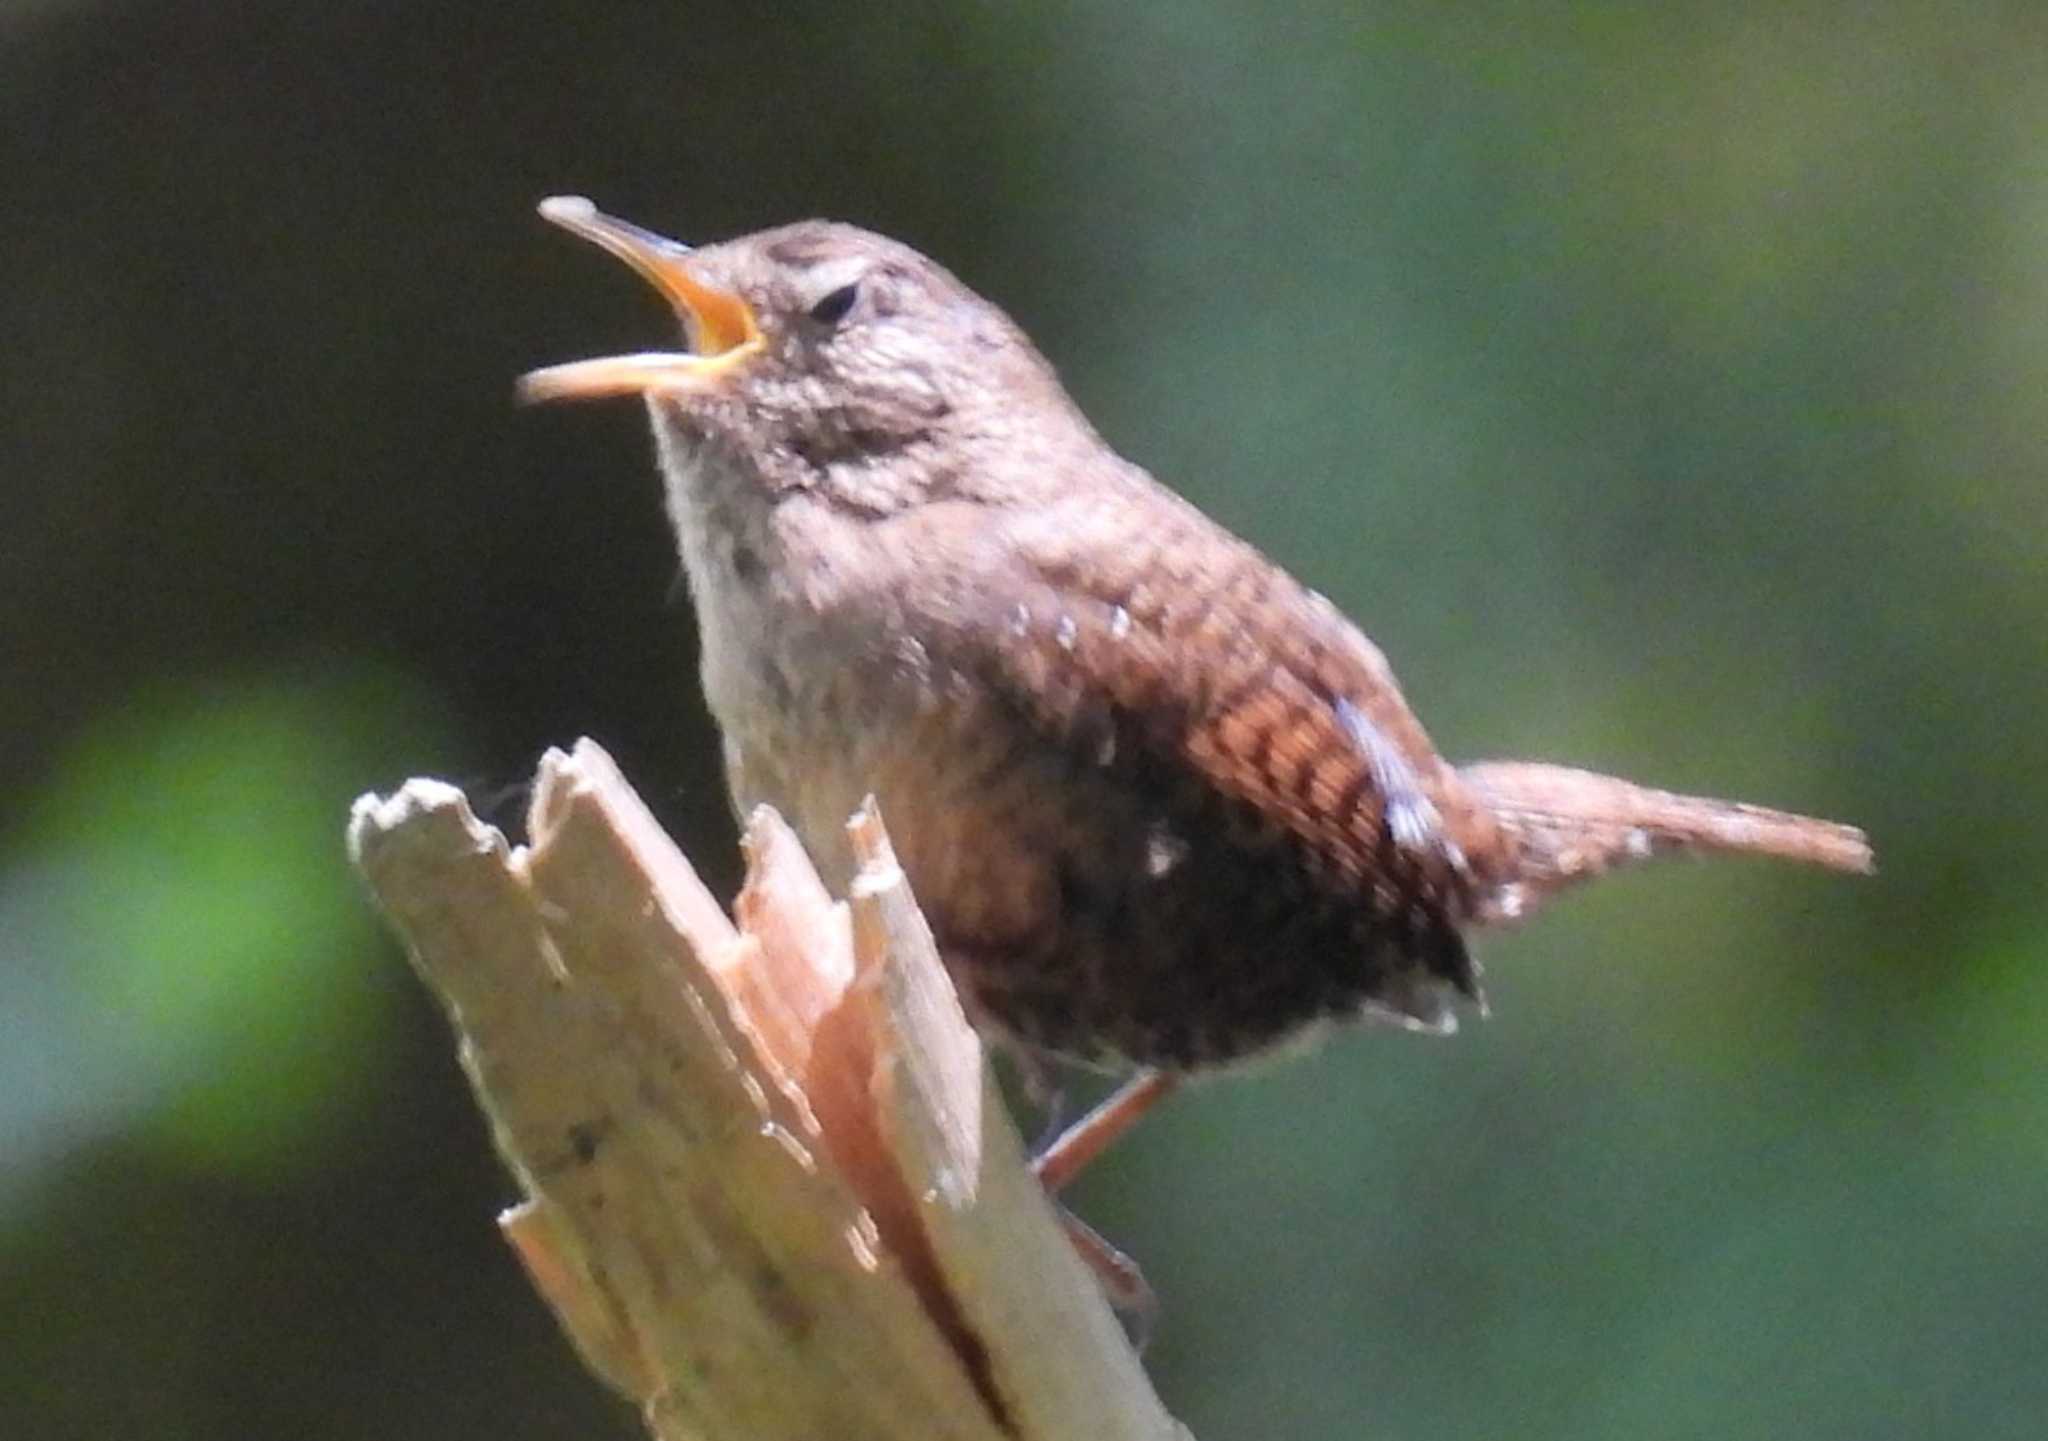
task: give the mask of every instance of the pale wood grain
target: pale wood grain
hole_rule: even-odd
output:
[[[1013,1131],[876,816],[866,814],[853,833],[863,865],[850,908],[828,896],[789,829],[765,811],[748,828],[749,877],[733,925],[598,746],[586,741],[542,760],[526,848],[512,849],[452,787],[425,780],[355,805],[350,852],[448,1013],[498,1148],[528,1199],[501,1219],[507,1238],[593,1372],[640,1404],[652,1432],[666,1441],[761,1441],[919,1437],[951,1441],[1165,1441],[1185,1433],[1163,1412],[1093,1279],[1074,1257]]]

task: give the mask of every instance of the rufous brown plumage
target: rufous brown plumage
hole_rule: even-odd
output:
[[[692,251],[565,199],[543,213],[622,258],[667,295],[686,331],[683,348],[559,365],[526,378],[533,399],[629,393],[646,397],[702,640],[703,685],[724,739],[734,802],[775,804],[828,866],[844,867],[843,823],[865,794],[877,794],[901,858],[970,1010],[986,1027],[1033,1050],[1180,1072],[1249,1057],[1321,1023],[1377,1014],[1422,1029],[1449,1029],[1456,1000],[1480,995],[1466,932],[1526,917],[1559,889],[1623,862],[1674,849],[1749,851],[1854,871],[1870,867],[1870,850],[1853,828],[1743,805],[1674,795],[1588,772],[1526,762],[1454,766],[1437,754],[1379,651],[1328,602],[1114,453],[1088,425],[1037,351],[1001,311],[908,247],[845,225],[809,221]]]

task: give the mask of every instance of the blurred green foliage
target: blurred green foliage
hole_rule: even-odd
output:
[[[440,750],[430,700],[393,674],[333,667],[144,690],[96,721],[58,761],[10,848],[9,868],[35,876],[43,911],[33,925],[20,918],[0,947],[0,985],[35,981],[8,1011],[8,1025],[56,1049],[0,1089],[9,1134],[30,1136],[56,1112],[76,1124],[94,1098],[110,1103],[96,1123],[195,1169],[263,1176],[320,1164],[338,1113],[370,1099],[387,1066],[393,988],[372,924],[338,855],[333,818],[389,754],[412,746]]]
[[[489,1229],[506,1196],[439,1025],[341,866],[348,798],[423,770],[462,782],[508,825],[538,749],[589,731],[609,745],[707,872],[731,883],[731,835],[643,437],[631,409],[515,413],[509,380],[529,365],[648,341],[663,323],[646,295],[531,219],[538,196],[575,189],[672,234],[709,237],[827,212],[913,241],[1013,310],[1111,440],[1361,619],[1448,753],[1536,755],[1853,819],[1873,831],[1882,873],[1857,883],[1745,865],[1669,866],[1593,889],[1519,934],[1484,940],[1495,1017],[1446,1044],[1372,1031],[1186,1094],[1081,1188],[1080,1210],[1142,1259],[1166,1306],[1150,1362],[1169,1403],[1201,1437],[2038,1437],[2048,1408],[2048,568],[2048,15],[2032,5],[1304,3],[589,7],[47,0],[0,14],[0,314],[0,787],[0,1385],[9,1436],[626,1437],[636,1424],[581,1374]]]

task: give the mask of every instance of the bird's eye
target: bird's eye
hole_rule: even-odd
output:
[[[858,298],[859,286],[857,280],[838,287],[824,295],[811,306],[808,313],[811,320],[823,326],[836,326],[850,311]]]

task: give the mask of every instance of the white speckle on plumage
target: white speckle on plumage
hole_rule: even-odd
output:
[[[1438,836],[1440,821],[1435,808],[1426,798],[1414,793],[1397,793],[1389,797],[1387,809],[1387,823],[1396,843],[1404,849],[1418,851],[1428,849]]]
[[[1123,606],[1119,605],[1112,608],[1109,627],[1110,638],[1121,641],[1129,634],[1132,622],[1128,612]]]
[[[1072,652],[1075,648],[1078,638],[1078,627],[1071,615],[1062,614],[1058,621],[1055,632],[1055,640],[1063,651]]]
[[[1495,897],[1495,908],[1500,916],[1508,921],[1518,919],[1523,913],[1526,907],[1528,898],[1526,888],[1520,884],[1508,884],[1499,889]]]
[[[1163,822],[1157,822],[1149,829],[1146,840],[1146,873],[1154,879],[1164,878],[1187,857],[1189,845]]]

